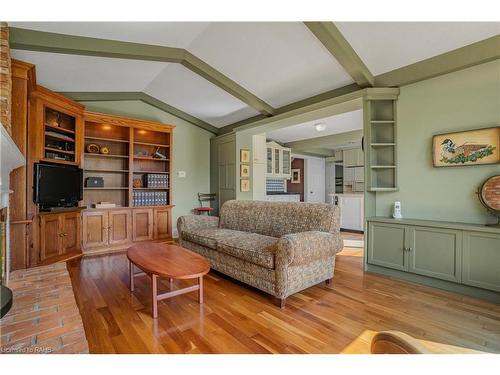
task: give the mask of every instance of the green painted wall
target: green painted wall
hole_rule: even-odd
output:
[[[179,216],[190,214],[192,209],[198,205],[197,192],[210,192],[210,138],[215,135],[148,104],[141,101],[105,101],[91,102],[85,101],[81,102],[88,110],[133,117],[171,124],[176,126],[174,133],[174,157],[172,181],[173,193],[173,202],[176,206],[173,211],[174,225]],[[186,178],[177,178],[177,171],[186,171]]]
[[[500,60],[491,62],[410,85],[401,87],[398,103],[398,131],[397,135],[399,168],[399,191],[392,193],[377,193],[376,202],[377,216],[390,216],[392,203],[397,200],[402,200],[403,216],[413,218],[481,223],[494,220],[479,203],[475,193],[481,182],[491,175],[500,173],[500,165],[436,168],[432,168],[431,141],[434,134],[500,125]]]

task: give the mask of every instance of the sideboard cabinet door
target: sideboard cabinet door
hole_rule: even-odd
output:
[[[409,253],[409,272],[454,282],[461,282],[462,246],[462,232],[457,230],[415,226],[409,226],[409,233],[410,240]]]
[[[109,245],[114,245],[125,244],[131,241],[131,233],[132,225],[131,210],[118,209],[116,210],[110,210],[108,215],[109,227],[108,235],[109,237]]]
[[[403,225],[395,225],[391,224],[370,222],[369,227],[368,252],[368,263],[398,270],[404,271],[408,271],[408,258],[406,249],[409,243],[408,236],[408,228]]]
[[[65,253],[73,252],[81,250],[81,216],[80,212],[70,212],[62,215],[62,252]]]
[[[62,244],[61,221],[61,216],[56,214],[54,215],[42,215],[40,218],[40,261],[45,261],[48,259],[61,255]]]
[[[463,256],[462,283],[464,284],[500,292],[500,236],[493,234],[477,232],[471,232],[465,231],[463,234]]]
[[[154,239],[157,240],[163,239],[167,239],[171,238],[171,208],[154,208]]]
[[[108,245],[108,211],[91,211],[85,211],[83,214],[83,244],[85,248],[91,248],[104,246]]]
[[[133,219],[132,221],[133,225],[133,241],[147,241],[153,239],[153,208],[145,208],[143,209],[133,209]]]

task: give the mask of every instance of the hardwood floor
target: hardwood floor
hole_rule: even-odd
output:
[[[151,318],[150,280],[146,276],[135,278],[135,291],[132,295],[128,289],[128,270],[125,254],[88,257],[68,263],[78,304],[80,308],[91,353],[369,353],[371,336],[378,330],[399,330],[421,339],[490,352],[500,353],[500,306],[460,295],[362,272],[362,250],[345,248],[338,256],[332,285],[321,284],[287,298],[287,309],[279,309],[269,296],[212,271],[205,278],[205,305],[198,305],[196,292],[159,302],[157,322]],[[159,291],[168,289],[168,280],[162,280]],[[177,288],[191,283],[175,281]]]

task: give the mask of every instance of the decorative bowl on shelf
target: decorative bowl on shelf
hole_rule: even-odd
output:
[[[100,149],[99,145],[92,143],[91,143],[86,146],[87,153],[99,153],[101,149]]]

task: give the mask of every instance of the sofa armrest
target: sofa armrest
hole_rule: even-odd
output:
[[[276,263],[280,266],[294,266],[306,264],[316,260],[336,256],[334,255],[343,249],[343,241],[339,234],[319,231],[309,231],[297,233],[282,236],[278,242],[278,247],[276,255]]]
[[[217,228],[219,224],[219,217],[212,216],[196,215],[186,215],[178,218],[177,223],[178,234],[182,239],[182,232],[189,230],[205,228]]]

